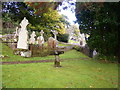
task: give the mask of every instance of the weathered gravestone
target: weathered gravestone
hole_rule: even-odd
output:
[[[47,44],[48,42],[48,48],[52,50],[55,50],[56,48],[57,43],[56,39],[55,39],[52,37],[49,38]]]
[[[20,30],[18,37],[17,48],[20,49],[28,49],[28,40],[27,42],[28,38],[28,32],[26,28],[26,27],[29,23],[27,19],[26,18],[25,16],[24,18],[20,24],[21,27]]]
[[[16,27],[16,29],[14,37],[14,41],[18,41],[18,37],[20,29],[20,27]]]
[[[30,36],[31,36],[31,37],[29,41],[30,44],[35,44],[35,37],[36,35],[34,30]]]
[[[43,46],[44,42],[44,38],[43,35],[44,33],[42,29],[40,33],[42,35],[38,37],[37,40],[37,44],[41,46]]]
[[[55,40],[57,40],[57,36],[58,32],[54,30],[51,30],[54,35]]]

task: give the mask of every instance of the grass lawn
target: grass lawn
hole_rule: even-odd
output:
[[[80,43],[78,41],[70,40],[67,42],[72,43]]]
[[[61,68],[57,68],[53,67],[53,63],[40,63],[24,64],[6,65],[2,65],[2,71],[3,69],[2,76],[2,83],[4,88],[117,88],[118,86],[118,69],[117,64],[109,63],[100,63],[96,61],[90,60],[76,60],[72,59],[74,60],[69,60],[61,62],[62,67]]]
[[[1,60],[4,61],[24,61],[37,60],[49,60],[54,59],[54,55],[43,57],[35,57],[25,58],[18,55],[14,55],[12,50],[10,49],[12,48],[10,48],[4,44],[2,44],[2,54],[6,56],[9,56],[5,58]],[[71,58],[75,58],[88,57],[86,56],[85,55],[81,53],[76,51],[77,50],[71,50],[67,52],[65,52],[65,53],[60,55],[61,60],[62,59]]]
[[[89,58],[83,54],[74,50],[69,50],[71,51],[65,52],[65,53],[60,55],[61,60],[62,59],[66,59],[70,58],[70,60],[66,60],[61,62],[62,67],[61,68],[57,68],[53,67],[54,62],[40,63],[22,64],[3,65],[2,66],[2,82],[3,88],[117,88],[118,86],[118,65],[114,63],[112,63],[98,62],[97,60],[93,60]],[[54,59],[54,56],[40,57],[24,58],[20,56],[16,55],[13,55],[12,51],[10,48],[3,44],[2,48],[3,54],[3,55],[7,55],[10,57],[8,58],[3,59],[3,61],[17,61],[36,60],[45,60]],[[88,58],[87,60],[81,59],[83,58]],[[80,58],[76,60],[75,58]]]

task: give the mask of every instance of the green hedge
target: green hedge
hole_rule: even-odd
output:
[[[59,34],[57,38],[58,38],[58,41],[62,42],[66,42],[67,44],[68,40],[69,34]]]

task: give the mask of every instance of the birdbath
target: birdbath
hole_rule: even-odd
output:
[[[57,49],[55,50],[54,51],[55,59],[54,66],[57,67],[61,67],[60,62],[60,60],[59,55],[64,53],[64,51],[60,51]]]

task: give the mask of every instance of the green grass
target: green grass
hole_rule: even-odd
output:
[[[62,62],[61,63],[62,67],[61,68],[57,68],[53,67],[53,63],[39,63],[25,64],[7,65],[2,65],[3,72],[2,79],[3,82],[2,83],[4,88],[117,88],[118,86],[117,81],[118,83],[118,69],[117,64],[109,63],[100,63],[96,61],[90,60],[76,60],[72,59],[74,60],[69,60]]]
[[[67,42],[72,43],[80,43],[78,41],[70,40]]]
[[[54,59],[54,55],[43,57],[35,57],[25,58],[18,55],[14,55],[12,49],[7,46],[4,44],[2,44],[2,54],[6,56],[9,56],[1,60],[4,61],[24,61],[37,60],[49,60]],[[85,55],[81,53],[76,51],[77,50],[71,50],[67,52],[65,52],[65,53],[60,55],[61,60],[62,59],[71,58],[75,58],[88,57],[86,56]]]
[[[58,46],[70,46],[70,44],[58,44]]]
[[[114,63],[111,63],[99,62],[96,60],[92,60],[83,54],[79,52],[74,50],[69,50],[71,51],[65,52],[66,53],[60,55],[61,60],[62,59],[66,59],[71,58],[71,60],[66,60],[62,62],[61,63],[62,67],[61,68],[57,68],[53,67],[54,63],[53,62],[49,63],[40,63],[22,64],[6,65],[2,65],[2,82],[3,88],[117,88],[118,86],[118,65]],[[36,60],[45,60],[54,59],[54,56],[38,57],[24,58],[20,56],[16,55],[14,55],[11,49],[7,46],[3,44],[2,47],[2,53],[3,55],[7,55],[10,57],[8,58],[3,59],[3,61],[17,61]],[[87,60],[82,59],[84,58],[88,58]],[[76,60],[75,58],[80,58]]]

